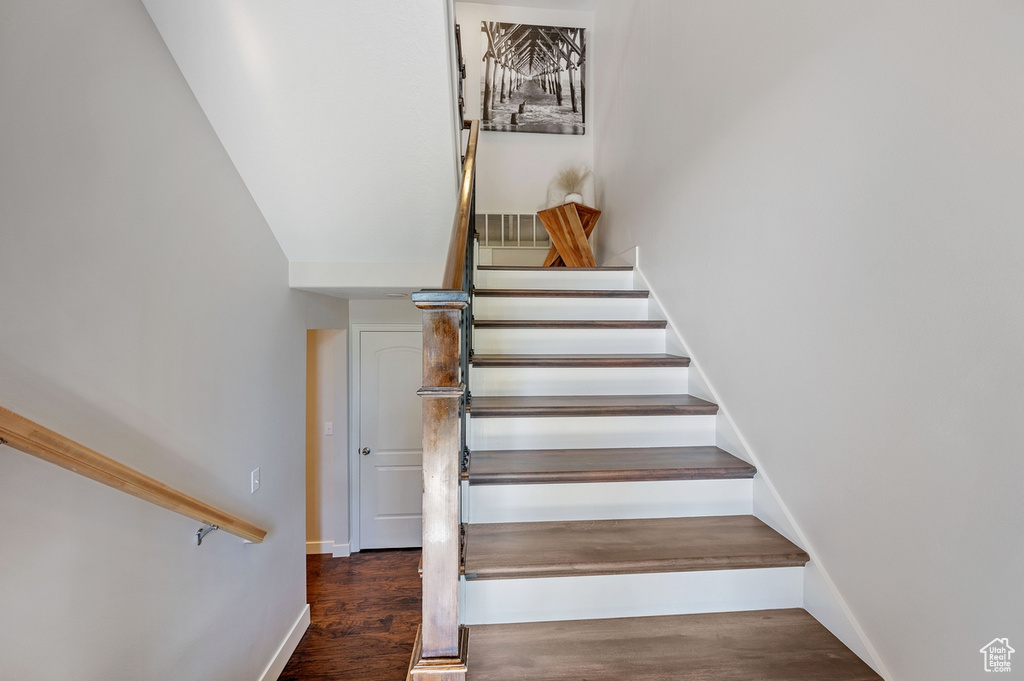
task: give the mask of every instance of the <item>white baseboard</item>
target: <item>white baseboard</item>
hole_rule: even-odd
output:
[[[306,555],[323,554],[330,554],[334,557],[347,557],[351,555],[351,546],[349,543],[337,544],[329,540],[324,541],[306,541]]]
[[[306,541],[306,555],[332,553],[334,545],[333,541]]]
[[[272,657],[270,662],[263,673],[259,678],[259,681],[277,681],[310,623],[310,604],[305,604],[299,616],[286,637]]]
[[[635,246],[627,250],[606,260],[601,265],[605,267],[626,266],[636,266],[638,263],[638,247]]]

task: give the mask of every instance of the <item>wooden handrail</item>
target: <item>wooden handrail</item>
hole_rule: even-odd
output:
[[[0,407],[0,440],[10,447],[52,463],[91,479],[109,486],[207,525],[216,525],[219,529],[255,543],[261,542],[268,533],[264,530],[183,493],[40,425],[5,408]]]
[[[479,132],[479,119],[466,123],[469,133],[457,208],[454,219],[446,260],[442,288],[452,290],[462,290],[467,240],[469,236],[470,213],[475,179],[475,168],[477,144]]]

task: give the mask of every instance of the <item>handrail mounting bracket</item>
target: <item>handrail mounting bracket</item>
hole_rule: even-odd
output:
[[[219,529],[218,525],[212,524],[205,527],[199,529],[196,534],[197,540],[197,546],[201,546],[204,537],[211,532]]]

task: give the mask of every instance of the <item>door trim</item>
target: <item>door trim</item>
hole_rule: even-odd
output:
[[[361,395],[360,382],[361,332],[422,332],[422,324],[400,323],[353,323],[349,328],[349,471],[349,516],[350,548],[353,553],[361,550],[360,525],[360,469],[361,457],[359,453],[360,431],[360,399]]]

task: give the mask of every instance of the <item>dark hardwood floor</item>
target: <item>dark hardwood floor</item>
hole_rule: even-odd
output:
[[[404,681],[417,629],[421,619],[421,582],[417,571],[420,558],[420,549],[403,550],[364,551],[345,558],[334,558],[327,554],[307,556],[307,598],[311,608],[311,624],[280,677],[280,681]]]

